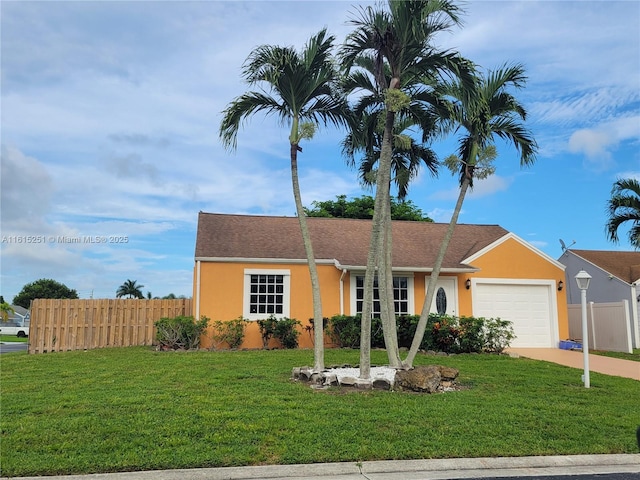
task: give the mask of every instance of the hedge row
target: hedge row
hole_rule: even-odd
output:
[[[499,353],[509,346],[511,341],[515,338],[512,323],[498,318],[440,316],[432,313],[428,319],[423,339],[420,346],[422,350],[442,351],[448,353],[493,352]],[[327,319],[327,325],[328,333],[334,343],[342,347],[359,348],[360,342],[360,316],[337,315]],[[396,323],[399,347],[410,348],[419,319],[418,315],[405,315],[397,318]],[[375,317],[372,321],[372,330],[371,343],[373,348],[384,348],[384,341],[381,321]]]

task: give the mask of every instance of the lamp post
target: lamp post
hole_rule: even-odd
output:
[[[588,335],[587,318],[587,311],[586,292],[589,286],[590,281],[592,277],[585,271],[581,269],[575,277],[578,287],[581,291],[582,328],[582,342],[584,365],[584,371],[583,380],[585,388],[590,388],[589,365]]]

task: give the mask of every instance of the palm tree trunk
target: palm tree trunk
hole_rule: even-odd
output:
[[[393,283],[392,260],[392,223],[391,218],[390,203],[385,203],[385,209],[384,214],[385,218],[383,250],[384,254],[379,256],[383,267],[379,272],[379,285],[385,285],[380,291],[381,310],[387,314],[383,319],[382,324],[386,350],[390,367],[399,368],[402,366],[398,347],[394,290]]]
[[[374,205],[374,212],[371,235],[364,282],[363,303],[361,322],[360,363],[360,379],[370,379],[371,318],[373,309],[373,290],[376,267],[383,263],[378,261],[379,254],[384,245],[385,209],[384,205],[390,203],[389,192],[392,150],[391,139],[395,113],[387,109],[385,125],[376,181],[376,193]],[[378,282],[379,287],[385,281],[383,277],[379,277]],[[388,316],[384,310],[381,303],[381,313],[383,317]]]
[[[301,198],[299,182],[297,161],[298,143],[292,143],[290,152],[291,162],[291,170],[293,190],[297,214],[302,235],[309,271],[311,281],[313,302],[314,334],[314,372],[320,372],[324,370],[324,344],[323,319],[319,279],[311,239]]]
[[[410,349],[404,363],[405,368],[411,368],[416,355],[424,336],[431,305],[435,292],[436,285],[443,261],[453,234],[466,193],[470,183],[470,178],[467,174],[462,183],[456,205],[441,245],[431,274],[425,299],[419,320]]]

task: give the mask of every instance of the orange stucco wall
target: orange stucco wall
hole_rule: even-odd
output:
[[[218,320],[227,321],[243,316],[244,273],[245,269],[282,269],[290,271],[290,318],[294,318],[301,322],[299,344],[300,348],[313,348],[312,334],[304,328],[310,325],[308,320],[313,317],[313,306],[311,284],[307,264],[273,264],[200,262],[200,291],[198,296],[197,287],[197,263],[194,272],[194,300],[200,298],[199,315],[208,317],[212,322]],[[333,265],[318,265],[318,274],[320,278],[323,316],[329,317],[340,313],[340,277],[342,272]],[[257,322],[251,321],[247,326],[242,348],[262,348],[262,341]],[[202,340],[202,348],[212,347],[211,328],[208,333]],[[348,290],[348,284],[345,277],[345,290]]]
[[[472,262],[474,266],[480,268],[479,273],[467,274],[460,278],[459,285],[459,292],[465,292],[460,297],[460,310],[462,315],[472,315],[471,291],[465,289],[464,284],[467,278],[520,278],[545,280],[565,281],[565,275],[562,268],[542,258],[532,250],[513,238],[509,238],[505,241]],[[566,296],[566,290],[559,291],[555,290],[558,313],[558,332],[559,338],[568,338],[568,316]]]
[[[312,333],[304,329],[313,315],[311,287],[307,264],[214,263],[210,262],[200,262],[200,293],[197,292],[197,263],[194,272],[194,300],[200,299],[199,314],[213,320],[232,320],[243,315],[244,269],[285,269],[290,271],[290,317],[301,321],[299,344],[301,348],[313,348]],[[560,267],[546,260],[532,250],[513,238],[509,238],[472,262],[473,266],[479,268],[480,272],[457,274],[458,315],[472,316],[472,291],[465,288],[466,279],[485,278],[534,279],[564,281],[564,272]],[[333,265],[318,265],[323,306],[323,316],[328,317],[341,313],[340,290],[342,272]],[[565,290],[559,292],[553,289],[557,297],[559,338],[568,338],[568,321]],[[425,295],[425,273],[417,272],[413,275],[414,289],[414,313],[420,314]],[[254,320],[247,327],[243,348],[262,348],[262,342],[257,324]],[[351,316],[350,285],[350,274],[346,273],[342,279],[343,313]],[[210,334],[202,340],[202,346],[206,348],[213,346]],[[325,343],[330,346],[330,340],[326,337]]]

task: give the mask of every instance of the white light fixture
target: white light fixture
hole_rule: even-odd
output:
[[[589,288],[589,284],[592,277],[586,271],[582,270],[581,269],[575,277],[577,284],[579,289],[585,291]]]
[[[583,353],[584,371],[583,380],[585,388],[590,388],[589,361],[588,336],[587,317],[587,311],[586,292],[589,287],[589,284],[592,277],[585,271],[581,269],[575,277],[578,287],[581,291],[582,321],[582,345]]]

